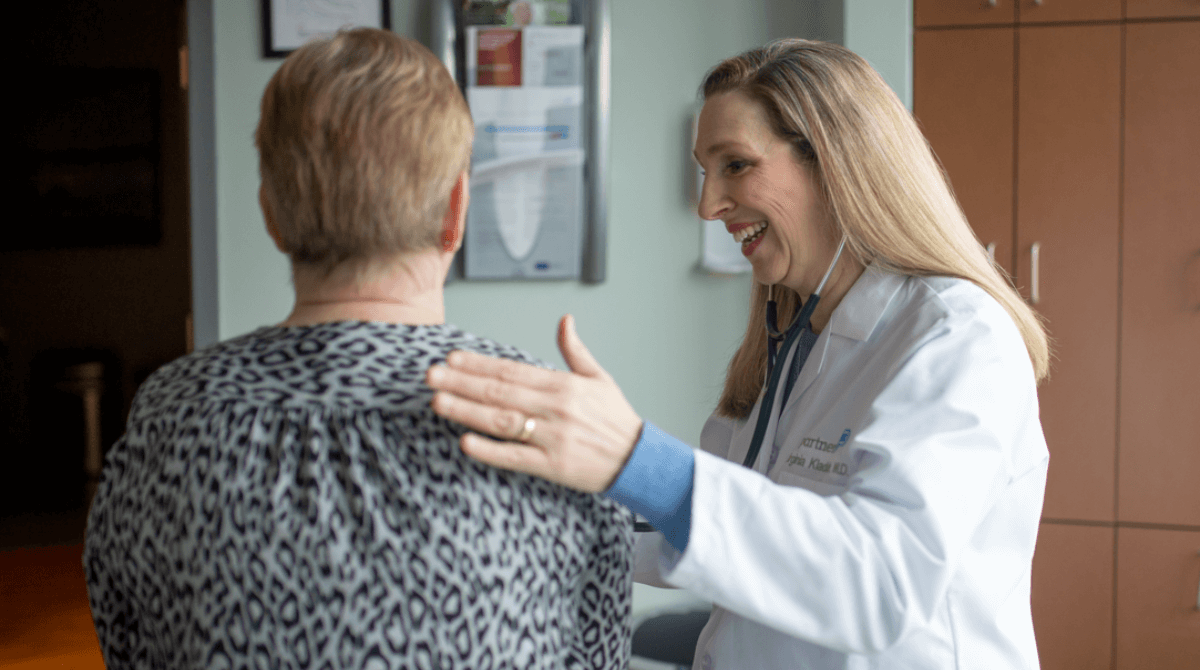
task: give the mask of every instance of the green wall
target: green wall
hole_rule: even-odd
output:
[[[864,58],[880,73],[910,110],[912,106],[912,0],[845,0],[843,16],[844,26],[843,39],[838,41]]]

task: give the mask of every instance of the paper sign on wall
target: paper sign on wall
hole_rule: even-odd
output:
[[[582,113],[584,101],[583,59],[584,29],[580,24],[510,28],[475,26],[467,27],[467,96],[477,132],[472,157],[471,192],[464,255],[465,276],[474,279],[532,278],[576,278],[580,276],[585,208],[584,189],[585,142]]]

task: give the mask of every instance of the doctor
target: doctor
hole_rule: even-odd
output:
[[[916,123],[878,75],[860,58],[837,45],[785,39],[722,62],[706,77],[695,154],[705,171],[701,215],[722,220],[754,267],[750,319],[744,340],[730,363],[724,391],[695,451],[642,420],[577,338],[570,316],[560,323],[559,345],[572,372],[540,370],[458,351],[428,372],[436,412],[504,441],[467,433],[461,447],[476,459],[590,491],[602,491],[645,516],[657,531],[638,539],[636,579],[650,584],[686,588],[716,603],[696,648],[695,668],[946,668],[998,670],[1039,667],[1030,610],[1030,572],[1049,458],[1039,423],[1036,384],[1048,371],[1048,345],[1042,326],[975,239]]]

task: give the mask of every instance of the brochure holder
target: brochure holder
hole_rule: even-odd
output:
[[[451,272],[451,279],[486,280],[539,279],[579,279],[586,283],[602,283],[606,277],[607,187],[610,93],[610,24],[608,0],[466,0],[435,0],[430,46],[456,77],[470,106],[475,129],[466,240]]]

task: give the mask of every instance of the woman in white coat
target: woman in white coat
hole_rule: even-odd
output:
[[[1049,458],[1038,418],[1036,384],[1047,373],[1049,352],[1041,323],[981,247],[958,207],[937,162],[908,112],[876,73],[859,57],[836,45],[785,39],[729,59],[708,74],[694,155],[706,171],[700,215],[723,220],[754,268],[750,318],[743,342],[731,361],[723,394],[695,452],[641,419],[575,335],[570,316],[560,323],[559,344],[572,372],[538,370],[459,351],[428,371],[435,411],[498,439],[468,433],[461,447],[476,459],[615,498],[646,517],[657,531],[638,539],[637,580],[690,589],[716,604],[696,649],[696,668],[892,668],[1027,669],[1039,666],[1030,612],[1030,571]]]

